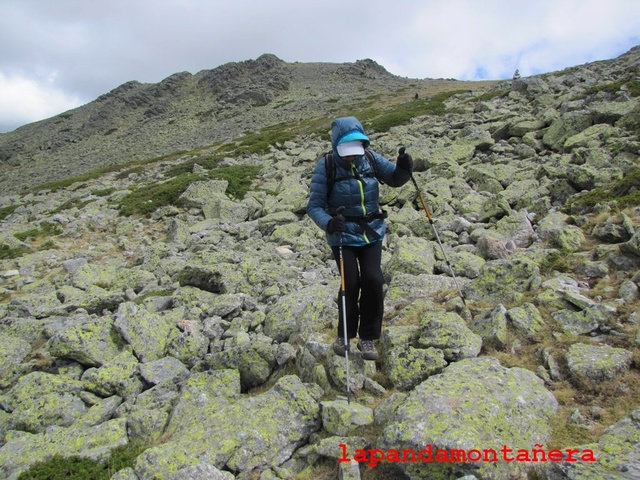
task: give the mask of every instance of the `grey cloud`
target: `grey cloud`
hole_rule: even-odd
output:
[[[31,78],[83,102],[90,101],[127,81],[158,82],[174,73],[185,71],[193,73],[229,62],[253,59],[264,53],[272,53],[286,61],[317,62],[349,62],[370,57],[395,74],[415,78],[444,78],[473,79],[480,73],[491,78],[508,78],[517,67],[524,75],[544,72],[618,55],[640,42],[636,27],[640,24],[640,3],[623,0],[610,0],[603,11],[600,1],[571,2],[580,6],[579,21],[570,23],[556,17],[565,12],[555,1],[525,2],[506,0],[443,2],[439,0],[401,0],[391,3],[381,0],[328,0],[321,2],[238,0],[114,0],[95,2],[64,0],[45,2],[34,0],[3,0],[0,4],[0,75]],[[12,125],[11,112],[4,111],[0,91],[0,124]],[[558,32],[558,21],[564,27]]]

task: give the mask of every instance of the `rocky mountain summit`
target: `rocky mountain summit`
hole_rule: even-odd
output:
[[[617,58],[482,86],[464,82],[399,79],[370,60],[340,65],[287,64],[270,55],[193,75],[181,72],[156,85],[127,83],[86,106],[0,137],[3,195],[0,200],[0,477],[14,480],[41,470],[69,468],[71,460],[86,460],[110,480],[407,478],[412,479],[640,479],[640,47]],[[415,158],[415,177],[432,213],[441,249],[412,184],[393,190],[381,184],[382,200],[389,213],[389,232],[384,240],[385,314],[379,362],[365,362],[354,348],[350,361],[351,403],[345,397],[345,361],[330,351],[337,323],[338,272],[322,233],[305,214],[309,182],[319,154],[331,148],[327,134],[332,116],[356,114],[370,133],[373,149],[393,159],[400,144]],[[114,460],[121,452],[135,453],[124,466]],[[210,93],[210,105],[192,92]]]
[[[156,84],[144,84],[134,81],[128,82],[87,104],[43,121],[24,126],[12,132],[0,135],[0,192],[17,193],[45,182],[78,175],[95,168],[126,163],[236,139],[247,133],[282,122],[299,122],[325,115],[339,107],[343,108],[369,102],[372,96],[410,89],[408,95],[420,90],[437,88],[462,89],[467,82],[440,80],[415,80],[394,76],[372,60],[362,60],[349,64],[311,63],[286,63],[273,55],[265,54],[257,59],[226,64],[211,70],[204,70],[194,75],[187,72],[177,73]]]

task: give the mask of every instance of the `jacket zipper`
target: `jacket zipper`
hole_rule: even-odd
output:
[[[364,216],[368,215],[367,214],[365,203],[364,187],[364,183],[362,179],[358,173],[356,167],[354,163],[352,163],[351,166],[352,173],[354,177],[358,182],[361,198],[361,208]],[[367,243],[371,243],[370,242],[365,231],[362,232],[363,236],[366,242]]]

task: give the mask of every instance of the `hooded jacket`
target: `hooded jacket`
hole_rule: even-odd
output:
[[[327,233],[327,241],[330,246],[337,246],[341,243],[346,246],[362,246],[382,239],[386,232],[386,225],[383,218],[374,218],[366,223],[376,233],[378,238],[374,238],[356,221],[346,221],[346,231],[342,233],[329,233],[327,229],[329,222],[341,206],[346,207],[342,215],[348,219],[369,216],[381,211],[379,203],[379,181],[393,187],[403,186],[410,178],[410,172],[400,168],[378,153],[370,150],[375,164],[375,172],[364,154],[349,163],[339,156],[336,146],[345,139],[360,138],[367,138],[360,122],[354,117],[344,117],[333,120],[331,128],[331,133],[335,171],[334,185],[329,193],[326,163],[326,156],[322,157],[317,164],[311,180],[309,200],[307,206],[307,213],[314,222]],[[369,140],[363,140],[364,147],[368,148]]]

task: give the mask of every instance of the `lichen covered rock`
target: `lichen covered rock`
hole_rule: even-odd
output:
[[[582,452],[592,452],[592,457],[596,461],[576,461],[557,463],[549,463],[547,471],[547,477],[554,480],[597,480],[604,479],[619,480],[640,478],[640,409],[636,409],[617,423],[607,428],[597,442],[575,447]]]
[[[0,344],[0,377],[6,375],[10,371],[12,367],[21,363],[31,350],[31,346],[29,342],[21,338],[4,331],[0,330],[3,341]]]
[[[222,370],[208,374],[204,373],[191,378],[177,405],[167,429],[170,441],[146,451],[135,461],[135,471],[140,478],[166,477],[184,468],[196,465],[203,460],[217,468],[225,468],[234,472],[280,465],[289,459],[295,450],[307,441],[310,434],[320,428],[320,406],[297,377],[289,376],[281,378],[271,390],[257,396],[243,397],[232,403],[230,398],[236,398],[240,391],[239,376],[231,370]]]
[[[137,357],[143,362],[155,361],[165,356],[168,343],[172,334],[177,334],[176,321],[170,314],[160,314],[152,313],[132,302],[125,302],[119,306],[115,316],[114,326],[133,349]]]
[[[463,288],[463,292],[467,298],[478,300],[487,300],[495,302],[504,302],[520,298],[522,294],[530,289],[532,282],[539,274],[539,267],[537,263],[523,256],[522,258],[517,258],[488,261],[484,266],[478,278],[474,279]]]
[[[477,357],[482,346],[482,340],[479,336],[472,332],[461,317],[457,314],[453,312],[437,311],[432,311],[425,314],[420,320],[420,333],[417,344],[425,349],[431,347],[442,350],[446,362],[457,361],[466,358],[470,358]]]
[[[322,410],[322,415],[323,429],[333,435],[347,435],[351,433],[359,427],[369,425],[373,423],[373,411],[369,408],[355,402],[349,403],[343,400],[337,400],[333,401],[321,402]]]
[[[632,352],[624,349],[611,347],[607,345],[600,346],[577,343],[570,346],[566,356],[568,368],[572,375],[579,379],[588,380],[594,382],[600,382],[606,380],[611,380],[629,370],[632,359]]]
[[[44,432],[48,427],[55,426],[67,427],[86,414],[88,409],[80,397],[80,393],[83,389],[83,384],[78,381],[43,372],[33,372],[20,378],[16,385],[4,395],[0,397],[0,404],[4,410],[12,414],[8,421],[10,428],[35,433]]]
[[[419,385],[402,401],[388,420],[377,444],[381,449],[412,449],[417,452],[429,445],[435,450],[440,449],[476,449],[491,448],[500,449],[504,445],[514,448],[530,449],[532,445],[546,443],[551,436],[550,418],[558,407],[557,401],[532,372],[518,368],[505,368],[495,359],[488,357],[462,360],[451,364],[438,375],[430,377]],[[410,462],[398,464],[406,473],[415,478],[444,478],[466,474],[474,474],[481,478],[506,478],[510,475],[522,474],[529,466],[525,465],[503,462],[436,463]]]
[[[421,348],[417,343],[420,336],[420,331],[418,327],[404,326],[397,327],[390,327],[384,330],[381,339],[381,353],[384,372],[395,387],[401,390],[409,390],[430,376],[441,371],[447,364],[442,350],[432,347]]]

